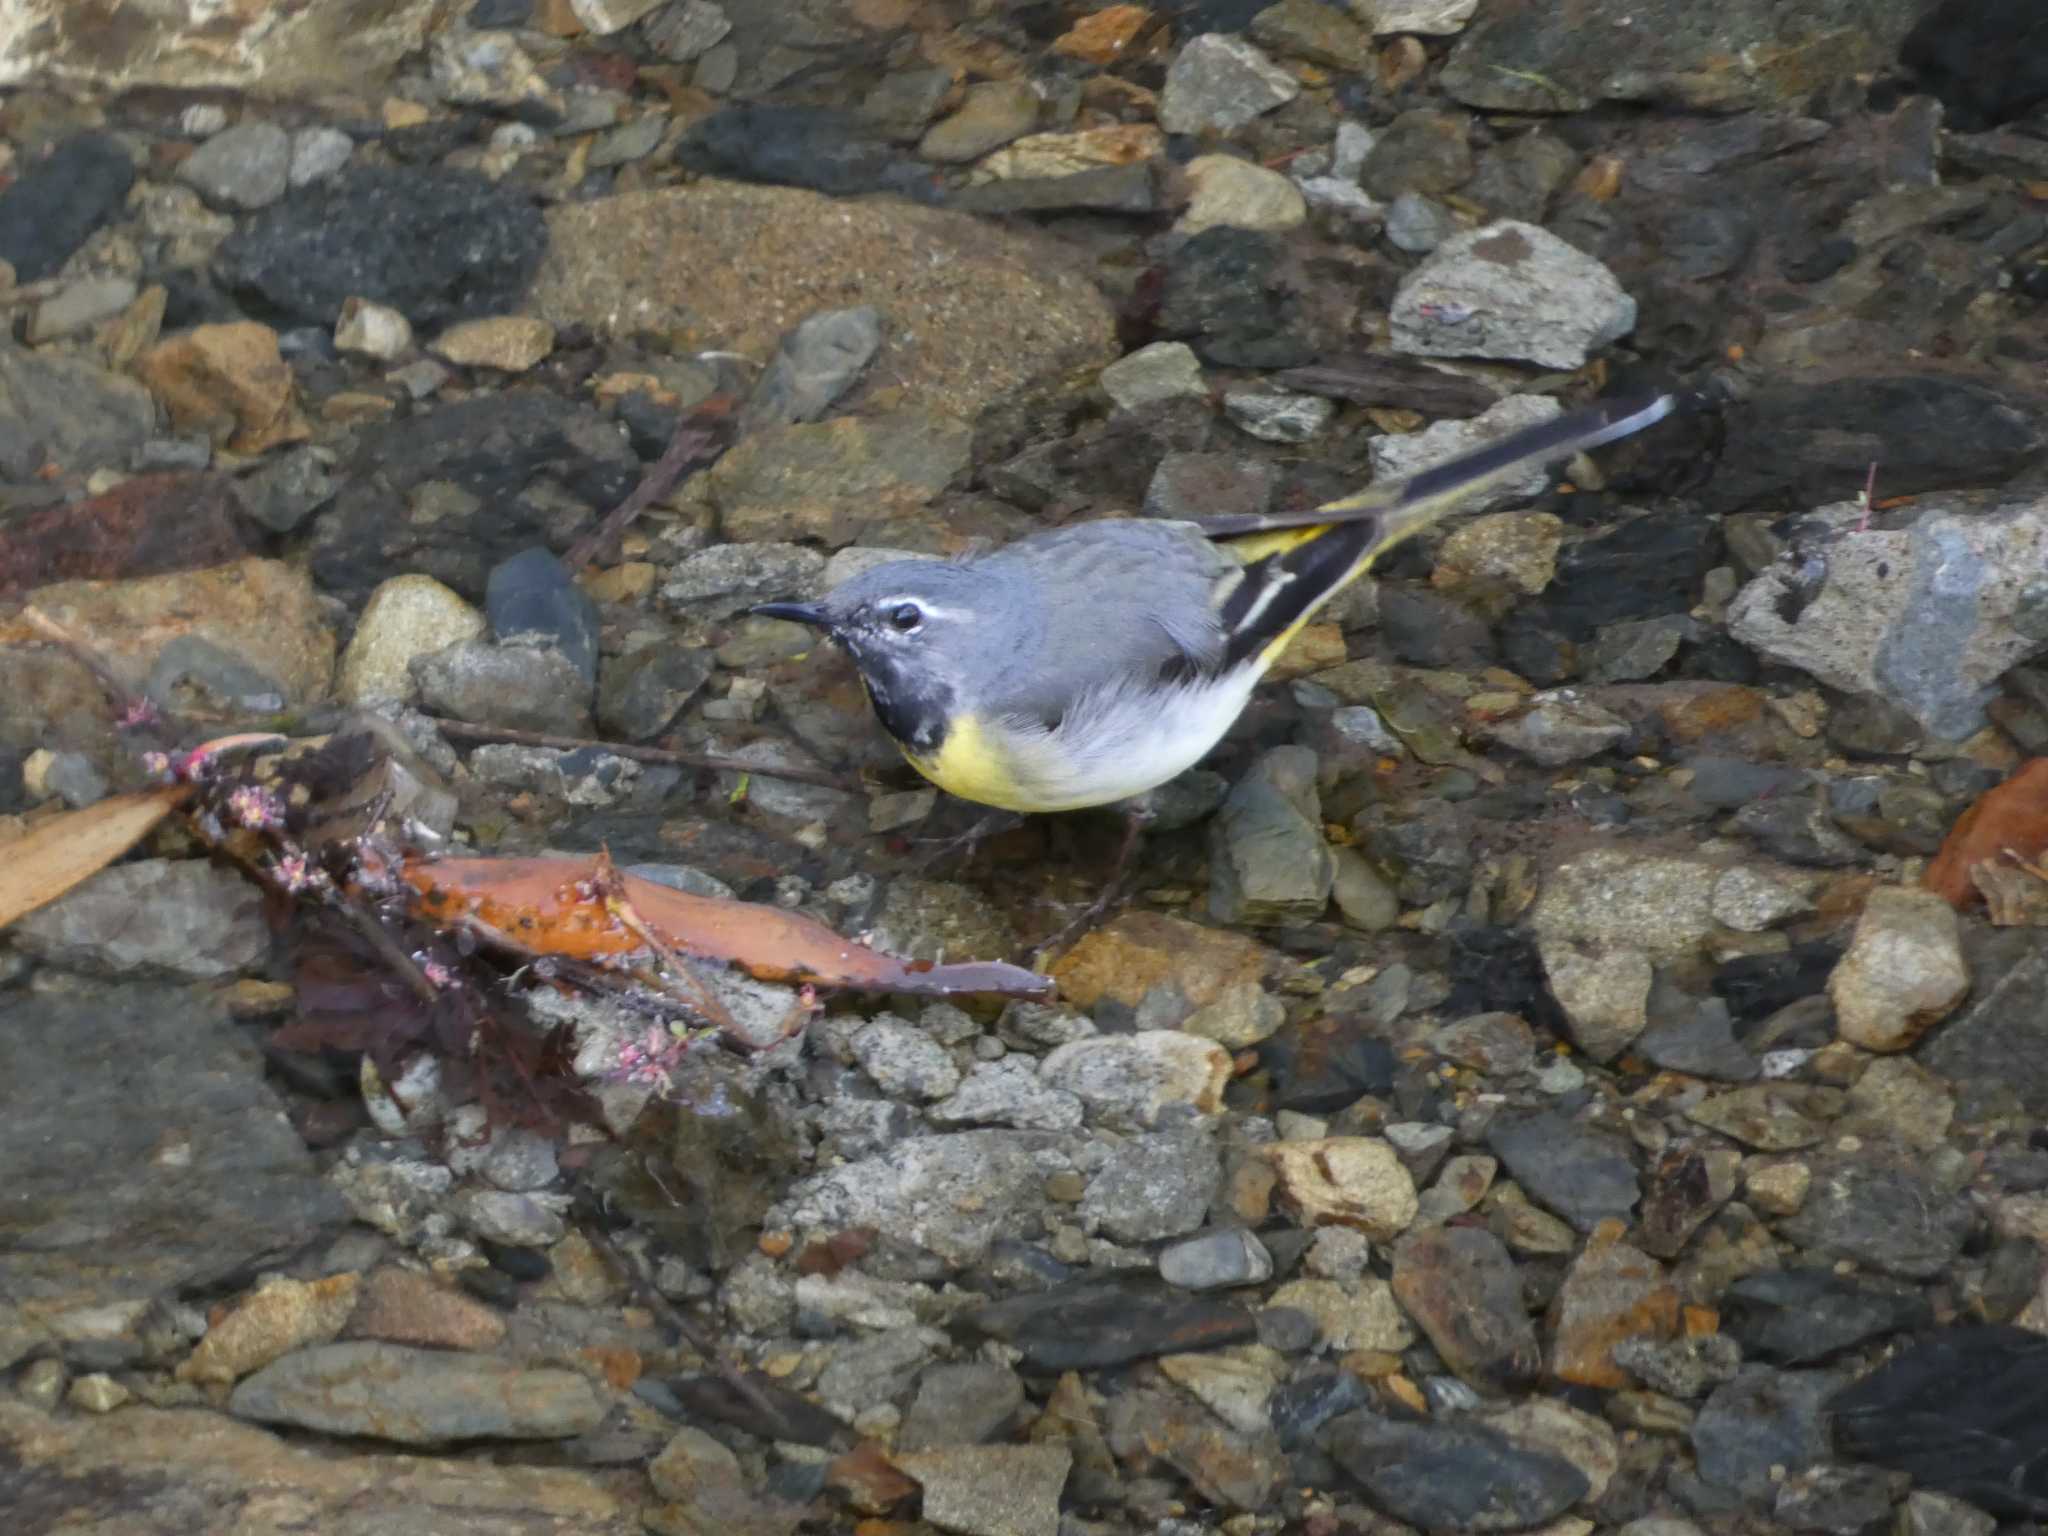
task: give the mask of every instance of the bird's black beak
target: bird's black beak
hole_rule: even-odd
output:
[[[778,619],[827,630],[832,629],[832,621],[822,607],[813,604],[793,603],[769,603],[754,606],[748,610],[750,615]]]

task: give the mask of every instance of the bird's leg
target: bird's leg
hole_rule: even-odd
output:
[[[957,857],[963,864],[970,860],[981,844],[989,838],[1015,829],[1025,819],[1017,812],[985,809],[963,832],[947,837],[927,840],[927,849],[913,864],[913,871],[921,877]]]
[[[1091,930],[1129,894],[1127,884],[1135,854],[1145,829],[1156,817],[1149,795],[1141,795],[1123,803],[1124,829],[1114,862],[1095,901],[1040,945],[1034,956],[1034,963],[1039,967]]]

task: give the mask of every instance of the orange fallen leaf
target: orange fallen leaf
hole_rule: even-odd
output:
[[[1959,817],[1924,873],[1922,883],[1961,910],[1979,898],[1979,893],[1970,876],[1971,869],[1982,862],[2006,860],[2009,852],[2029,861],[2037,861],[2048,848],[2048,758],[2031,758],[2007,779],[1985,793]]]
[[[0,863],[0,930],[66,893],[128,851],[192,792],[187,785],[171,785],[130,794],[116,795],[38,823],[23,837],[7,844],[5,861]]]
[[[943,996],[977,993],[1034,998],[1050,997],[1053,982],[1034,972],[1002,962],[932,963],[898,958],[850,940],[815,920],[772,906],[691,895],[630,874],[611,872],[597,859],[543,858],[409,860],[400,874],[418,894],[423,917],[466,928],[488,943],[520,952],[596,962],[648,952],[648,942],[614,910],[621,897],[659,942],[691,958],[738,965],[756,979],[791,984]]]

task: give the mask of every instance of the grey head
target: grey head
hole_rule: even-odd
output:
[[[984,713],[988,695],[1036,645],[1040,609],[1022,585],[1028,580],[997,563],[916,559],[883,563],[845,581],[816,603],[772,603],[755,606],[750,612],[816,627],[849,654],[859,671],[879,720],[898,741],[921,755],[938,750],[949,721],[961,713]]]

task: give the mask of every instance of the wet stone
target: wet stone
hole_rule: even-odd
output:
[[[1961,1498],[1992,1515],[2038,1521],[2048,1509],[2048,1480],[2043,1477],[2044,1427],[2040,1335],[2005,1325],[1962,1325],[1935,1331],[1838,1395],[1830,1404],[1843,1454],[1909,1473],[1917,1486]]]
[[[13,183],[0,192],[0,259],[11,266],[19,284],[37,283],[51,277],[96,230],[122,210],[137,172],[129,151],[112,134],[82,133],[66,139],[45,155],[17,161]]]
[[[1193,37],[1180,48],[1168,71],[1159,106],[1159,123],[1168,133],[1232,133],[1293,99],[1301,88],[1296,80],[1249,41],[1220,32],[1209,32]]]
[[[1078,1211],[1083,1223],[1122,1243],[1144,1243],[1179,1236],[1197,1227],[1206,1215],[1220,1176],[1220,1162],[1212,1138],[1204,1129],[1190,1128],[1132,1136],[1113,1148],[1102,1167],[1089,1182]]]
[[[894,1462],[923,1487],[923,1518],[941,1529],[964,1536],[1056,1536],[1060,1526],[1059,1500],[1074,1458],[1065,1446],[1038,1444],[958,1447],[898,1455]]]
[[[1580,1231],[1591,1231],[1603,1218],[1629,1218],[1641,1194],[1636,1173],[1625,1142],[1548,1110],[1529,1116],[1502,1117],[1488,1130],[1487,1145],[1531,1198],[1561,1215]]]
[[[264,208],[282,198],[287,191],[292,160],[291,136],[281,127],[264,121],[249,121],[227,129],[202,143],[178,168],[177,178],[199,191],[209,204],[220,209],[248,211]]]
[[[923,1376],[896,1438],[899,1449],[913,1451],[944,1445],[974,1444],[992,1437],[1007,1424],[1024,1404],[1024,1385],[1013,1371],[989,1362],[974,1361],[933,1366]]]
[[[838,197],[891,189],[905,196],[930,195],[930,170],[895,149],[871,122],[840,109],[815,106],[747,103],[726,106],[694,123],[678,146],[677,160],[688,168],[731,179],[806,188]]]
[[[1507,1531],[1541,1525],[1557,1517],[1585,1495],[1589,1485],[1583,1473],[1561,1457],[1517,1447],[1501,1435],[1475,1425],[1459,1423],[1404,1424],[1366,1411],[1335,1419],[1322,1433],[1330,1456],[1388,1512],[1416,1527],[1465,1531]]]
[[[1726,1005],[1718,999],[1709,999],[1676,1020],[1653,1024],[1634,1042],[1638,1052],[1660,1069],[1719,1081],[1742,1082],[1756,1078],[1761,1068],[1755,1056],[1736,1040]]]
[[[1041,1130],[1073,1130],[1082,1124],[1086,1110],[1078,1095],[1041,1083],[1036,1062],[1026,1055],[1011,1055],[992,1062],[976,1062],[954,1092],[931,1106],[927,1113],[932,1123],[942,1127],[992,1125]]]
[[[1751,1498],[1770,1496],[1778,1477],[1797,1472],[1827,1457],[1830,1449],[1822,1410],[1829,1396],[1843,1383],[1834,1373],[1814,1371],[1794,1372],[1753,1364],[1716,1389],[1701,1408],[1693,1424],[1691,1439],[1701,1478],[1710,1485]]]
[[[329,325],[352,296],[389,304],[418,326],[512,309],[538,266],[546,234],[522,196],[471,173],[406,167],[355,167],[299,191],[240,227],[216,252],[215,272],[224,285],[304,324]],[[348,241],[331,238],[337,228],[353,232]]]
[[[1640,1235],[1643,1248],[1660,1258],[1673,1259],[1683,1250],[1693,1233],[1735,1194],[1742,1157],[1734,1148],[1678,1146],[1665,1153],[1655,1168],[1640,1208]]]
[[[1635,325],[1636,305],[1610,271],[1540,227],[1506,219],[1445,241],[1408,277],[1397,294],[1389,316],[1395,350],[1413,355],[1497,357],[1565,368],[1582,366],[1588,353],[1628,333]]]
[[[633,742],[648,742],[665,732],[709,680],[713,665],[711,658],[702,652],[670,644],[655,643],[623,657],[601,661],[596,716],[601,730]]]
[[[135,974],[214,979],[252,968],[269,949],[269,938],[260,918],[261,890],[237,873],[203,861],[148,859],[112,866],[16,923],[9,932],[13,942],[25,952],[54,965],[111,975]]]
[[[427,710],[459,720],[559,735],[588,736],[590,685],[560,651],[466,641],[411,660],[409,670]]]
[[[1823,1268],[1794,1268],[1744,1276],[1729,1287],[1721,1302],[1724,1329],[1750,1356],[1786,1365],[1810,1365],[1892,1333],[1918,1330],[1932,1322],[1931,1306],[1923,1295],[1901,1283],[1841,1274]]]
[[[1820,1096],[1801,1084],[1759,1083],[1713,1096],[1692,1107],[1686,1117],[1756,1150],[1775,1152],[1791,1151],[1818,1144],[1827,1132],[1818,1112],[1826,1109],[1829,1090],[1820,1090]]]
[[[603,1417],[604,1405],[589,1381],[572,1371],[554,1368],[526,1368],[493,1357],[418,1350],[374,1342],[344,1342],[303,1350],[287,1356],[240,1382],[229,1400],[230,1411],[239,1417],[344,1435],[360,1435],[419,1446],[474,1439],[564,1439],[593,1430]]]
[[[1159,331],[1170,337],[1184,338],[1204,360],[1227,367],[1281,368],[1312,363],[1321,345],[1300,281],[1291,272],[1284,237],[1274,233],[1218,227],[1194,235],[1169,258],[1158,318]]]
[[[1637,1336],[1617,1341],[1613,1351],[1614,1362],[1649,1389],[1684,1401],[1701,1397],[1714,1387],[1733,1378],[1743,1362],[1743,1348],[1728,1334],[1707,1334],[1673,1338]]]
[[[1406,1236],[1394,1249],[1392,1276],[1393,1293],[1425,1332],[1445,1362],[1462,1379],[1483,1392],[1499,1392],[1532,1382],[1542,1366],[1542,1355],[1510,1254],[1492,1233],[1472,1227],[1440,1227]]]
[[[1157,1260],[1160,1277],[1168,1283],[1194,1292],[1262,1283],[1274,1273],[1273,1258],[1254,1233],[1235,1227],[1197,1233],[1163,1247]]]
[[[1827,982],[1841,1039],[1870,1050],[1891,1051],[1905,1048],[1958,1005],[1969,991],[1970,976],[1961,952],[1956,911],[1937,894],[1925,890],[1882,888],[1872,892],[1840,963]]]
[[[1096,1036],[1072,1041],[1047,1054],[1039,1069],[1043,1086],[1077,1096],[1092,1122],[1114,1129],[1148,1129],[1182,1106],[1207,1115],[1220,1111],[1222,1090],[1230,1075],[1230,1055],[1214,1042],[1173,1030],[1141,1030],[1133,1034]]]
[[[1922,1159],[1867,1145],[1857,1152],[1815,1163],[1813,1186],[1800,1211],[1781,1223],[1782,1234],[1821,1258],[1845,1259],[1907,1279],[1924,1279],[1940,1273],[1953,1261],[1977,1222],[1970,1202],[1944,1185]]]
[[[1030,1370],[1053,1371],[1097,1369],[1164,1354],[1180,1353],[1247,1341],[1256,1334],[1252,1314],[1229,1302],[1185,1293],[1150,1281],[1087,1279],[984,1305],[963,1314],[958,1324],[972,1335],[992,1337],[1017,1347]]]
[[[1566,1275],[1550,1312],[1553,1340],[1550,1369],[1559,1379],[1585,1386],[1612,1388],[1628,1384],[1614,1357],[1615,1346],[1623,1339],[1645,1336],[1670,1337],[1679,1329],[1679,1297],[1660,1264],[1643,1252],[1618,1240],[1618,1228],[1612,1224],[1599,1229]]]

